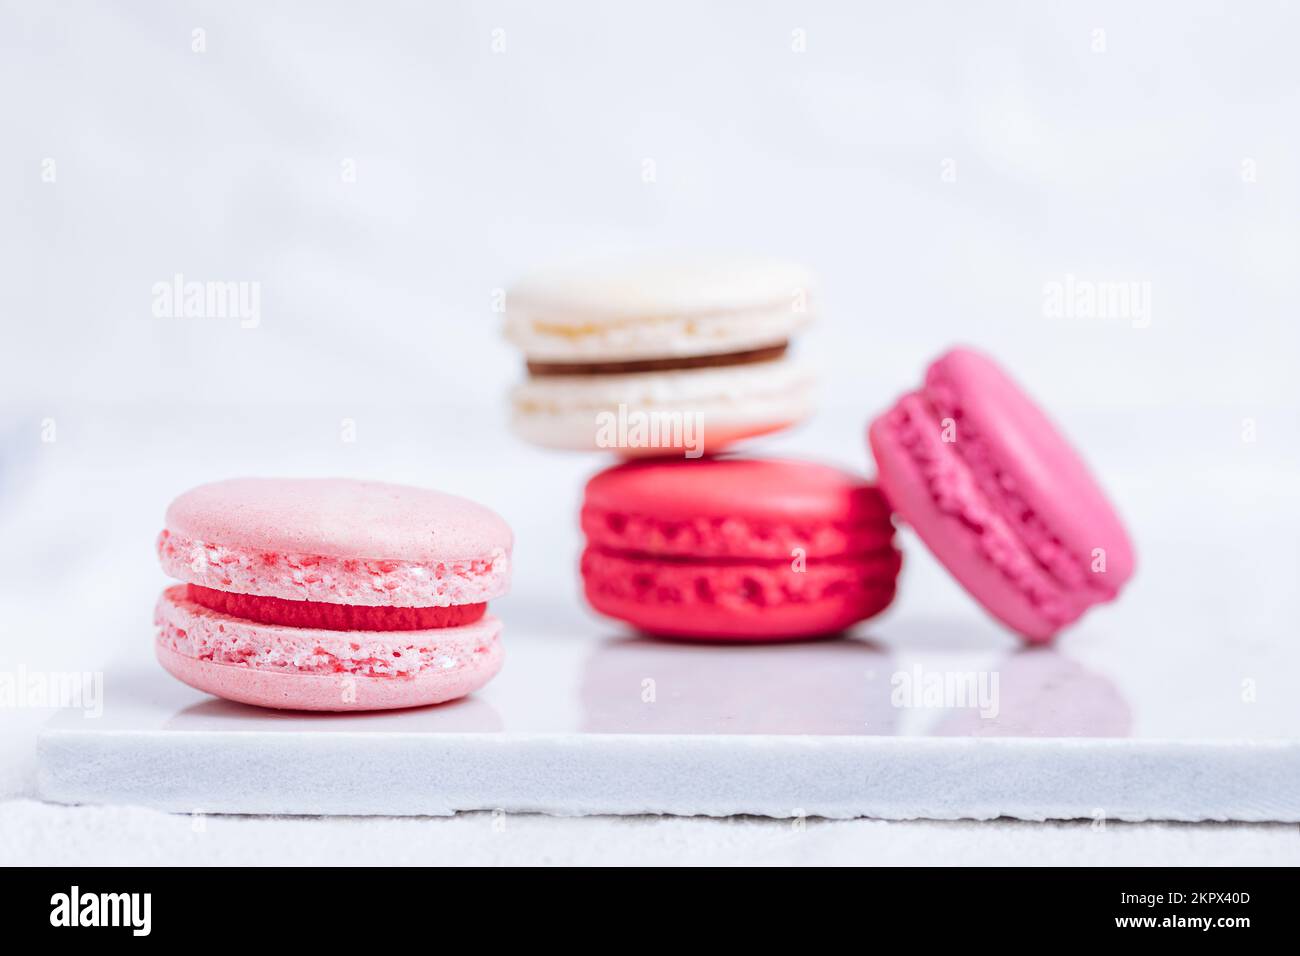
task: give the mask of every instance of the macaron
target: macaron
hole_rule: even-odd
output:
[[[856,476],[825,465],[796,461],[722,457],[694,461],[644,460],[625,463],[597,474],[587,484],[580,518],[586,541],[580,567],[586,598],[595,610],[648,633],[688,639],[753,641],[806,638],[838,632],[883,610],[892,600],[900,561],[888,508],[878,489]]]
[[[814,318],[813,278],[802,266],[778,261],[729,259],[638,263],[625,266],[548,271],[528,276],[507,291],[505,335],[524,352],[528,378],[512,392],[513,428],[520,437],[545,447],[578,450],[608,449],[625,456],[714,453],[744,438],[782,429],[806,417],[811,412],[814,377],[788,355],[791,337]]]
[[[177,497],[168,508],[156,548],[164,571],[184,583],[165,589],[156,606],[156,654],[164,669],[188,685],[226,699],[267,707],[322,711],[379,710],[432,704],[464,696],[486,684],[502,665],[501,622],[487,613],[487,602],[508,591],[513,536],[507,524],[493,511],[468,499],[416,487],[357,480],[243,478],[201,485]]]
[[[991,615],[1032,642],[1046,642],[1091,607],[1114,599],[1134,572],[1134,552],[1123,523],[1077,452],[1034,402],[991,358],[961,347],[943,355],[929,366],[921,389],[907,393],[869,426],[869,444],[877,462],[879,486],[894,509],[956,578]]]

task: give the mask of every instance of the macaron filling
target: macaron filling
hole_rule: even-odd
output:
[[[727,353],[696,355],[622,361],[584,362],[573,363],[527,360],[527,368],[530,375],[539,377],[561,375],[612,375],[745,365],[778,360],[785,356],[788,349],[788,340],[775,345]]]
[[[364,606],[280,598],[223,591],[190,583],[186,586],[188,599],[202,607],[248,621],[293,627],[345,631],[411,631],[463,626],[481,620],[488,604],[482,603],[433,607]]]

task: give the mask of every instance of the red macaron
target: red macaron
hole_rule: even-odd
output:
[[[823,465],[806,462],[725,457],[626,463],[599,473],[587,484],[581,519],[587,543],[580,566],[587,599],[596,610],[652,634],[707,640],[763,640],[805,638],[838,632],[883,610],[893,598],[900,563],[888,507],[878,489],[857,476]]]

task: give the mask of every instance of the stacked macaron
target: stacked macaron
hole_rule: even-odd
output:
[[[513,426],[518,435],[545,447],[578,450],[611,449],[625,456],[714,453],[747,437],[775,431],[803,419],[811,411],[813,377],[787,355],[791,337],[813,319],[812,277],[800,266],[763,259],[641,264],[614,269],[545,272],[525,278],[507,292],[505,335],[525,353],[528,379],[513,392]]]
[[[501,666],[500,622],[487,613],[487,602],[507,592],[513,534],[500,516],[473,501],[429,490],[383,483],[334,479],[236,479],[199,486],[179,496],[170,506],[156,547],[164,571],[185,583],[165,589],[156,607],[156,654],[163,667],[186,684],[224,698],[268,707],[331,711],[391,709],[435,703],[460,697],[486,684]]]
[[[508,292],[506,334],[524,352],[529,378],[513,392],[515,431],[539,445],[576,450],[608,449],[637,461],[610,468],[589,481],[581,515],[587,544],[580,565],[586,596],[595,609],[645,631],[682,638],[734,641],[802,638],[833,633],[879,612],[891,601],[899,565],[888,508],[874,486],[836,469],[805,462],[716,457],[742,440],[786,428],[811,413],[814,378],[788,355],[792,337],[813,320],[815,300],[811,275],[799,265],[769,260],[697,260],[537,274],[518,283]]]

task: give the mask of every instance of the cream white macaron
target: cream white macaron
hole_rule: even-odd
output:
[[[553,270],[526,277],[507,292],[506,334],[525,354],[529,378],[513,392],[513,425],[520,436],[542,446],[579,450],[609,449],[624,455],[700,454],[717,451],[742,438],[777,430],[805,418],[811,410],[814,379],[787,356],[790,338],[814,318],[813,277],[801,265],[769,260],[658,261],[613,267]]]

